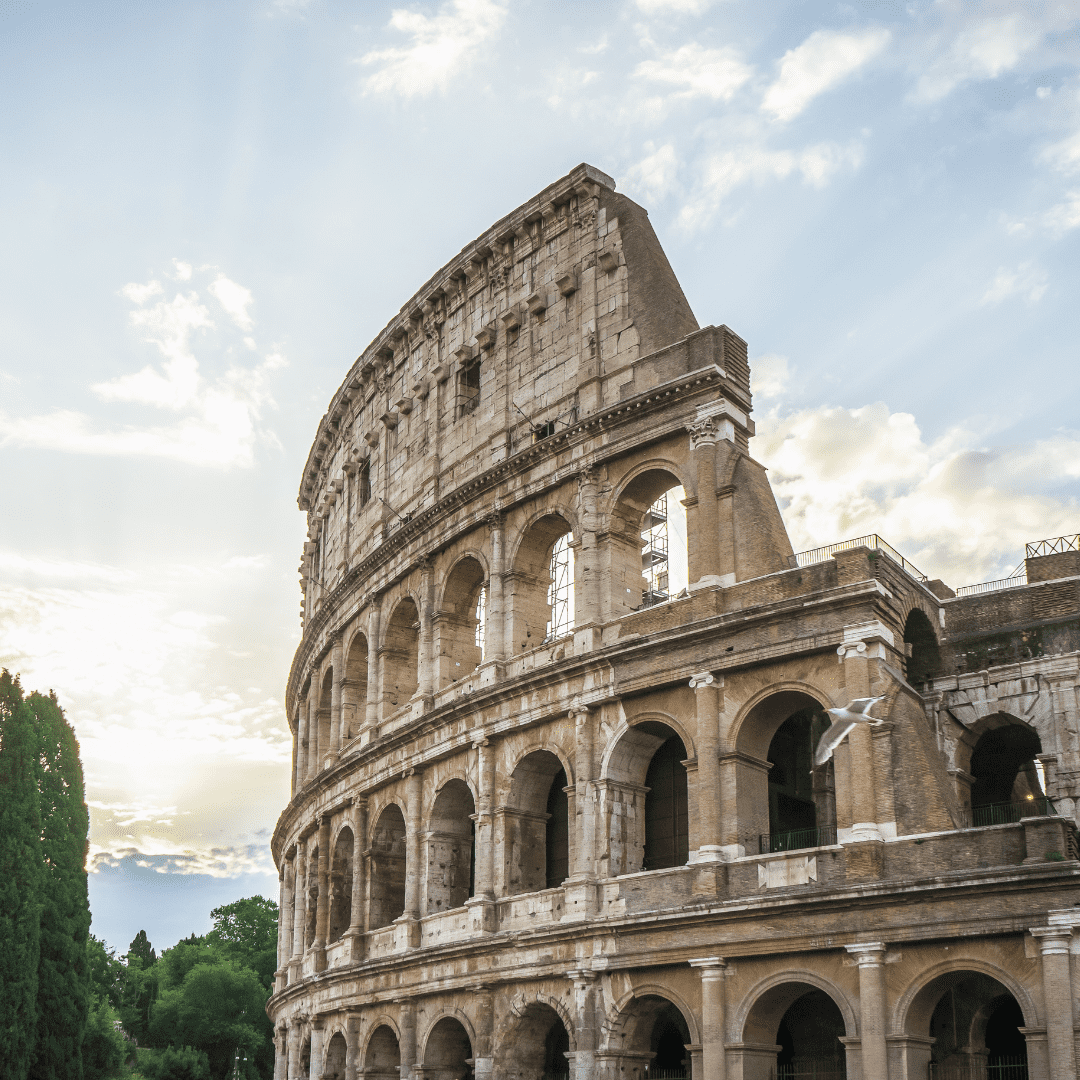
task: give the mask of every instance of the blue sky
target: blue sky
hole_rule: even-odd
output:
[[[305,524],[294,503],[302,465],[319,417],[351,362],[422,282],[488,225],[584,159],[646,206],[700,323],[727,323],[750,342],[759,434],[751,449],[768,467],[797,550],[877,530],[924,570],[957,585],[1006,575],[1022,558],[1024,541],[1080,530],[1076,319],[1080,226],[1080,16],[1074,3],[889,2],[448,0],[444,2],[70,3],[0,0],[0,252],[0,662],[22,673],[26,686],[58,691],[80,736],[91,804],[94,931],[121,949],[143,927],[159,948],[208,925],[211,906],[254,892],[277,895],[266,840],[287,797],[288,743],[281,694],[300,625],[297,568]]]

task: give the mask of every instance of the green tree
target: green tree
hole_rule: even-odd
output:
[[[148,1036],[152,1007],[158,992],[159,974],[157,970],[157,956],[144,930],[140,930],[129,946],[120,983],[118,1010],[125,1031],[140,1044],[144,1044]]]
[[[118,1014],[107,998],[92,990],[90,997],[90,1007],[82,1044],[83,1080],[110,1080],[121,1075],[129,1044],[115,1026],[118,1019]]]
[[[141,961],[144,968],[151,966],[157,961],[158,957],[144,930],[140,930],[129,946],[128,957],[134,956]]]
[[[106,944],[91,933],[87,941],[87,960],[89,987],[90,993],[106,1000],[114,1009],[119,1006],[124,972],[124,964]]]
[[[40,912],[44,873],[40,852],[41,828],[36,775],[37,740],[32,709],[25,701],[17,678],[4,669],[0,674],[0,1061],[5,1079],[24,1080],[35,1044],[40,953]]]
[[[141,1047],[138,1052],[138,1070],[149,1080],[209,1080],[210,1074],[209,1061],[205,1053],[189,1046],[177,1047],[169,1047],[162,1050]]]
[[[257,894],[211,910],[214,927],[206,936],[207,944],[220,951],[222,955],[256,971],[266,989],[271,992],[277,960],[278,904]]]
[[[81,1046],[88,1013],[87,943],[90,921],[86,867],[88,820],[78,742],[55,697],[33,693],[26,699],[35,717],[38,739],[38,782],[41,825],[40,851],[45,870],[45,881],[42,893],[36,1044],[29,1072],[31,1080],[82,1080]]]

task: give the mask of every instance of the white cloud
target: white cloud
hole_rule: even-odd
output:
[[[824,30],[815,31],[798,47],[787,52],[780,61],[779,78],[766,90],[761,108],[779,121],[788,121],[803,111],[812,100],[858,70],[885,48],[890,38],[889,31],[879,28],[870,28],[856,33],[842,33]]]
[[[218,301],[223,308],[241,330],[249,331],[254,324],[247,310],[253,300],[251,291],[219,273],[218,277],[209,285],[208,290]]]
[[[651,15],[672,13],[681,14],[703,14],[712,4],[712,0],[636,0],[637,7],[646,15]]]
[[[737,90],[751,78],[754,69],[745,63],[732,48],[709,49],[691,42],[672,52],[665,53],[660,59],[640,62],[633,73],[637,77],[678,87],[675,96],[682,98],[706,97],[716,100],[730,100]]]
[[[435,91],[445,92],[451,81],[485,56],[480,47],[497,35],[505,19],[507,8],[501,0],[453,0],[442,5],[434,16],[401,9],[393,10],[389,24],[392,29],[409,36],[412,41],[406,46],[372,50],[361,57],[360,63],[377,69],[363,81],[368,93],[408,98],[427,95]]]
[[[773,399],[781,397],[787,390],[790,380],[790,374],[788,358],[778,354],[764,354],[753,359],[750,365],[751,377],[751,389],[754,396],[760,399]]]
[[[1072,173],[1080,169],[1080,129],[1066,138],[1055,143],[1045,149],[1041,156],[1057,170],[1066,173]]]
[[[1075,498],[1042,493],[1049,487],[1072,485],[1080,474],[1080,432],[1066,432],[1022,447],[981,447],[976,433],[959,426],[932,443],[925,442],[913,415],[893,412],[879,403],[855,409],[824,406],[787,415],[759,417],[754,453],[767,467],[796,551],[876,531],[922,570],[954,586],[994,579],[1011,571],[1022,558],[1026,541],[1075,531],[1080,508]]]
[[[626,183],[628,190],[641,193],[647,200],[657,202],[666,196],[675,186],[678,162],[674,147],[669,143],[657,148],[651,142],[646,144],[647,156],[627,170]]]
[[[1041,40],[1042,34],[1038,19],[1033,12],[1022,10],[1023,5],[1009,15],[987,19],[968,26],[957,34],[948,48],[931,62],[919,79],[915,91],[915,99],[928,102],[939,100],[967,81],[992,79],[1016,67],[1023,55]]]
[[[1043,296],[1048,286],[1048,277],[1045,271],[1028,262],[1023,262],[1014,271],[1001,266],[981,299],[981,305],[996,305],[1009,298],[1018,297],[1025,299],[1028,304],[1037,303]]]
[[[174,269],[175,267],[174,279],[178,281],[187,281],[191,279],[192,275],[192,264],[177,259],[173,259]]]
[[[254,463],[254,447],[259,440],[274,442],[274,436],[259,426],[263,410],[274,405],[269,390],[270,375],[286,363],[282,355],[271,352],[251,367],[231,366],[215,378],[204,377],[190,340],[196,331],[211,331],[217,328],[197,292],[179,293],[146,307],[147,300],[164,292],[159,282],[153,281],[145,285],[128,284],[120,292],[138,306],[128,317],[144,342],[156,346],[163,359],[160,368],[149,365],[137,372],[93,385],[90,390],[102,401],[144,406],[186,414],[168,423],[105,427],[82,411],[60,410],[37,416],[4,416],[1,412],[0,446],[17,446],[87,454],[161,457],[212,468],[247,467]],[[250,291],[221,275],[208,287],[242,329],[251,324],[246,309],[251,302]]]

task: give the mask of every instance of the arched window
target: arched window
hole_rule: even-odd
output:
[[[349,648],[345,666],[345,676],[342,682],[342,745],[359,734],[366,716],[369,654],[366,637],[359,633],[354,635]]]
[[[642,571],[645,583],[642,601],[644,606],[665,602],[686,589],[688,581],[686,516],[683,504],[685,493],[680,485],[667,490],[651,505],[642,522]]]
[[[546,805],[547,820],[546,825],[546,888],[558,888],[569,875],[569,835],[567,781],[565,770],[561,768],[551,782]]]
[[[568,875],[569,831],[567,817],[566,774],[558,757],[548,751],[538,750],[527,755],[520,761],[512,774],[507,806],[503,809],[504,849],[503,886],[504,895],[512,895],[559,886]]]
[[[972,825],[983,826],[1018,821],[1023,816],[1046,813],[1048,809],[1037,756],[1041,751],[1041,740],[1034,729],[1017,722],[1007,722],[985,732],[976,743],[971,756],[970,772],[974,780],[971,793]]]
[[[484,569],[474,557],[466,557],[457,562],[447,580],[440,606],[435,618],[440,687],[446,686],[472,673],[482,661],[486,597]]]
[[[316,771],[321,770],[326,756],[332,751],[331,742],[332,692],[334,674],[332,668],[325,671],[322,682],[317,713],[317,748]]]
[[[512,648],[517,652],[523,652],[570,633],[575,621],[574,562],[569,525],[560,514],[548,514],[532,524],[522,538],[513,566],[512,613]]]
[[[443,1017],[434,1026],[428,1038],[423,1057],[424,1075],[435,1080],[457,1080],[472,1079],[473,1073],[470,1062],[473,1056],[471,1042],[467,1032],[459,1021],[451,1017]]]
[[[656,870],[685,865],[689,856],[689,846],[687,776],[684,761],[686,757],[685,747],[678,735],[672,734],[653,755],[646,774],[645,827],[644,870]]]
[[[548,604],[550,612],[546,628],[545,641],[555,640],[567,635],[572,629],[574,624],[574,557],[570,542],[570,534],[564,534],[553,547],[549,569],[550,582],[548,590]]]
[[[777,1057],[777,1080],[806,1076],[814,1076],[829,1080],[842,1080],[846,1075],[846,1062],[844,1046],[840,1039],[846,1034],[843,1016],[834,1001],[824,991],[813,989],[804,994],[791,1004],[782,1017],[776,1036],[776,1042],[782,1048]]]
[[[415,603],[410,597],[401,601],[394,610],[387,629],[383,657],[383,681],[384,715],[388,715],[407,704],[418,688],[419,616]]]
[[[518,1021],[503,1040],[503,1072],[497,1074],[520,1080],[568,1080],[571,1071],[567,1055],[570,1050],[569,1033],[558,1013],[547,1004],[532,1001],[525,1008]]]
[[[352,913],[353,865],[352,867],[354,840],[352,830],[346,826],[340,831],[334,846],[330,870],[330,902],[328,943],[339,941],[350,925]]]
[[[452,779],[446,783],[437,796],[431,813],[430,828],[427,835],[428,853],[427,882],[427,913],[430,914],[462,906],[472,894],[475,871],[475,828],[473,818],[475,809],[473,797],[466,783],[459,779]]]
[[[316,938],[318,893],[318,872],[319,850],[317,844],[311,848],[308,855],[305,888],[305,904],[304,948],[310,947]]]
[[[932,625],[926,615],[919,608],[913,608],[906,619],[903,638],[910,649],[906,667],[909,682],[916,686],[936,677],[942,673],[942,665],[939,646]]]
[[[397,804],[392,804],[383,809],[373,834],[371,847],[369,929],[376,929],[388,925],[404,913],[406,872],[406,834],[404,817]]]
[[[345,1076],[347,1050],[345,1037],[338,1031],[332,1037],[327,1048],[323,1076],[324,1080],[344,1080]]]
[[[384,1024],[376,1028],[369,1041],[363,1059],[365,1072],[365,1076],[388,1077],[398,1077],[400,1072],[400,1054],[399,1041],[393,1030]]]
[[[687,1080],[690,1076],[690,1053],[687,1047],[691,1042],[689,1030],[685,1020],[678,1008],[669,1002],[660,1012],[653,1023],[650,1039],[650,1050],[655,1055],[648,1068],[648,1077],[677,1078]]]

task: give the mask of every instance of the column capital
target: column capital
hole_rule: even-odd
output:
[[[566,977],[576,984],[585,984],[595,981],[598,977],[598,973],[589,969],[573,969],[566,972]]]
[[[1065,954],[1069,955],[1072,936],[1072,929],[1068,927],[1053,927],[1030,928],[1029,933],[1039,941],[1041,953],[1045,955]]]
[[[865,656],[867,652],[867,646],[865,642],[861,641],[851,641],[842,644],[836,649],[840,664],[850,657],[861,656]]]
[[[855,957],[859,967],[877,967],[883,965],[886,946],[884,942],[871,942],[869,943],[859,943],[846,945],[845,948],[848,953]]]
[[[713,446],[719,438],[718,425],[717,419],[707,415],[685,425],[690,437],[691,448],[695,450],[706,445]]]
[[[695,690],[702,687],[715,686],[723,685],[723,677],[718,678],[708,671],[693,674],[689,682],[690,688]]]
[[[725,959],[718,956],[692,959],[688,961],[691,967],[700,969],[703,979],[723,977],[727,964]]]
[[[567,713],[568,717],[578,722],[584,720],[588,715],[591,710],[589,706],[575,700],[570,706]]]

